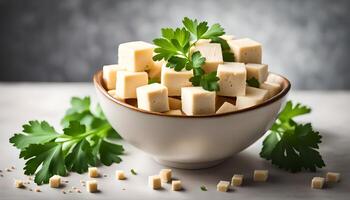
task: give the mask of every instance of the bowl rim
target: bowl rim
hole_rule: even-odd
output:
[[[283,89],[276,95],[260,104],[256,105],[246,108],[234,111],[223,113],[218,114],[198,115],[190,116],[192,115],[171,115],[163,113],[144,110],[140,109],[129,104],[118,100],[109,95],[107,91],[103,86],[102,75],[102,70],[97,70],[93,76],[93,82],[96,88],[106,97],[111,101],[134,111],[140,112],[146,114],[161,116],[169,117],[182,118],[210,118],[226,116],[231,115],[235,115],[241,113],[247,112],[253,110],[269,105],[279,100],[285,96],[287,95],[291,88],[291,84],[289,80],[283,76],[276,73],[269,72],[269,74],[272,74],[282,78],[282,85]]]

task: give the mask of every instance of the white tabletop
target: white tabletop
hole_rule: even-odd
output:
[[[59,129],[59,121],[69,104],[70,96],[82,96],[89,95],[96,101],[92,84],[82,83],[24,83],[18,84],[0,83],[0,169],[3,170],[13,165],[18,169],[11,172],[2,172],[4,177],[0,177],[0,199],[75,199],[79,198],[88,199],[199,199],[291,199],[299,198],[318,199],[349,199],[350,191],[350,111],[349,107],[350,99],[350,92],[344,91],[292,91],[289,98],[306,104],[313,108],[312,114],[300,118],[301,121],[310,121],[323,137],[320,149],[327,166],[315,173],[305,172],[293,174],[279,169],[259,157],[262,140],[258,141],[247,149],[215,167],[201,170],[187,170],[173,169],[173,175],[177,178],[182,180],[185,189],[180,192],[172,192],[169,184],[165,184],[164,189],[159,191],[151,190],[147,185],[148,176],[157,174],[162,167],[146,154],[122,141],[127,153],[122,157],[123,162],[107,167],[100,167],[100,171],[108,177],[97,178],[99,184],[100,192],[95,194],[87,193],[84,188],[80,186],[79,180],[87,180],[87,174],[72,173],[64,179],[70,182],[62,189],[52,189],[45,185],[39,187],[43,192],[37,193],[29,191],[29,188],[36,188],[33,182],[25,189],[15,189],[13,179],[27,179],[22,170],[25,162],[18,158],[19,151],[10,145],[8,141],[13,134],[22,130],[21,126],[28,121],[35,119],[48,121]],[[310,183],[313,176],[324,176],[327,171],[341,172],[341,183],[329,185],[323,190],[310,189]],[[230,180],[234,172],[245,174],[244,186],[235,188],[228,193],[216,192],[216,184],[221,180]],[[265,183],[252,183],[252,173],[254,169],[268,169],[270,173],[269,181]],[[115,181],[114,174],[115,169],[121,169],[127,172],[128,179],[124,181]],[[62,194],[61,190],[67,190],[75,186],[81,189],[83,193],[74,193]],[[206,185],[208,189],[207,193],[200,190],[200,185]],[[132,167],[139,173],[135,176],[129,173]]]

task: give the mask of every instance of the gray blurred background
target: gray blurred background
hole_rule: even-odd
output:
[[[184,0],[71,0],[0,0],[0,81],[91,81],[92,74],[103,65],[117,62],[117,45],[124,42],[135,40],[151,41],[160,34],[160,28],[170,26],[179,26],[183,17],[187,16],[209,21],[209,23],[220,23],[225,29],[227,33],[242,37],[249,37],[263,43],[263,61],[269,65],[271,70],[289,77],[294,87],[298,89],[350,89],[350,0],[338,0],[334,1],[326,0],[245,0],[202,0],[198,1]]]

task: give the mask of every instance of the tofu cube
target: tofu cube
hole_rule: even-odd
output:
[[[251,79],[252,77],[256,78],[259,82],[260,83],[261,83],[265,82],[268,76],[268,65],[264,64],[261,64],[249,63],[247,64],[246,65],[247,75],[247,79]]]
[[[146,72],[136,72],[120,71],[117,75],[116,95],[118,97],[124,99],[136,98],[137,97],[136,92],[136,88],[143,86],[148,84],[148,76]]]
[[[145,85],[137,88],[137,96],[138,108],[149,111],[158,112],[164,112],[169,111],[168,90],[165,86],[158,83],[152,83],[154,84]]]
[[[154,79],[160,80],[162,67],[164,65],[165,61],[161,60],[163,61],[154,61],[149,70],[148,69],[148,74],[149,78]]]
[[[226,40],[226,41],[235,39],[236,37],[233,35],[223,35],[218,37],[221,37],[219,38]]]
[[[254,173],[254,178],[253,178],[255,182],[266,182],[268,178],[268,170],[255,170]]]
[[[215,100],[216,96],[215,92],[211,91],[204,90],[202,87],[185,87],[181,89],[182,105],[182,111],[187,115],[197,115],[214,114],[215,112]]]
[[[89,177],[94,178],[98,177],[99,175],[99,173],[97,167],[89,167],[88,170]]]
[[[326,175],[326,181],[329,182],[339,182],[340,180],[340,173],[330,172],[329,171]]]
[[[149,185],[151,188],[157,190],[155,189],[160,189],[162,187],[161,184],[161,180],[160,176],[156,175],[152,176],[149,176]]]
[[[202,67],[206,74],[217,70],[218,66],[218,65],[223,63],[223,58],[222,54],[221,45],[218,43],[197,43],[192,51],[194,52],[199,51],[204,58],[205,56],[205,62],[203,66]]]
[[[24,188],[24,184],[22,180],[15,180],[15,187],[18,188]]]
[[[216,111],[216,114],[231,112],[237,110],[237,107],[230,103],[226,102]]]
[[[240,186],[242,185],[244,176],[240,174],[236,174],[232,177],[231,184],[233,186]]]
[[[232,53],[233,51],[235,58],[236,63],[237,62],[248,63],[254,63],[261,64],[262,60],[262,45],[259,43],[251,39],[247,38],[241,38],[243,39],[239,39],[231,40],[227,41],[230,47]]]
[[[163,169],[160,171],[160,175],[161,181],[166,183],[171,181],[172,177],[172,170],[170,169]]]
[[[59,188],[61,184],[61,177],[57,175],[52,176],[49,180],[49,184],[51,188]]]
[[[271,98],[277,94],[281,91],[281,86],[279,84],[275,83],[263,82],[265,83],[260,84],[260,88],[263,89],[267,90],[268,92],[268,99]]]
[[[107,65],[103,66],[103,81],[105,86],[107,90],[112,90],[116,88],[116,78],[118,71],[122,71],[126,69],[125,68],[119,65],[115,64],[116,65]]]
[[[150,67],[153,63],[153,51],[155,47],[155,46],[149,43],[141,41],[132,41],[134,42],[130,42],[124,43],[119,45],[118,50],[118,64],[125,67],[127,71],[134,72],[142,72],[149,69]]]
[[[182,190],[182,185],[180,180],[173,180],[172,183],[172,190],[174,191],[178,191]]]
[[[174,115],[182,115],[182,114],[181,110],[171,110],[166,112],[163,114]]]
[[[246,91],[246,69],[244,63],[226,62],[228,63],[220,64],[217,70],[217,76],[218,76],[220,80],[218,81],[220,88],[220,92],[219,90],[217,94],[221,96],[228,96],[232,97],[239,96],[244,96]]]
[[[325,181],[325,178],[321,177],[314,177],[311,182],[311,188],[316,189],[322,189],[324,185]]]
[[[217,191],[223,192],[227,192],[229,188],[230,182],[226,181],[219,181],[219,183],[217,185]]]
[[[181,100],[179,99],[174,98],[170,97],[168,98],[169,102],[169,107],[172,111],[173,110],[181,109]]]
[[[116,170],[115,175],[116,175],[116,179],[119,180],[125,180],[126,179],[125,172],[122,170]]]
[[[86,184],[86,188],[88,192],[93,193],[97,192],[98,190],[98,184],[96,180],[89,180],[91,181],[87,181]]]
[[[246,89],[246,95],[244,96],[237,96],[236,101],[236,105],[238,109],[242,109],[250,107],[261,103],[268,98],[268,91],[263,89],[256,88],[247,86]]]
[[[282,78],[279,76],[275,74],[269,73],[267,78],[266,82],[270,83],[274,83],[277,84],[281,86],[283,85],[283,78]]]
[[[167,87],[168,89],[168,95],[171,96],[180,96],[181,94],[181,88],[184,87],[188,87],[192,86],[192,83],[188,80],[193,76],[192,71],[187,71],[185,70],[178,72],[173,69],[169,68],[164,65],[162,66],[161,77],[161,84]]]
[[[116,95],[116,90],[108,90],[108,94],[113,97],[113,98],[118,100],[119,101],[120,101],[124,102],[125,100],[121,98]]]

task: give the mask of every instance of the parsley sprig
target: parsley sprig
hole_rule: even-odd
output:
[[[71,100],[71,107],[63,118],[61,123],[64,128],[62,133],[57,132],[50,124],[45,121],[31,121],[27,124],[23,125],[23,129],[22,133],[17,133],[9,140],[13,145],[20,150],[20,158],[26,160],[24,171],[26,175],[35,175],[35,183],[39,184],[48,183],[50,177],[54,175],[66,176],[68,171],[83,173],[87,171],[89,166],[95,166],[101,163],[108,166],[112,164],[121,162],[120,154],[121,156],[124,150],[122,146],[108,141],[108,138],[121,138],[118,133],[114,131],[107,121],[99,106],[92,112],[89,97],[82,98],[73,97]]]
[[[311,123],[301,124],[294,121],[294,117],[310,113],[311,109],[300,104],[293,105],[291,101],[288,101],[284,108],[280,113],[277,120],[273,125],[269,132],[269,135],[263,140],[263,147],[260,153],[260,156],[268,160],[272,160],[272,164],[276,165],[280,168],[293,172],[297,172],[303,169],[312,171],[316,171],[316,168],[321,168],[325,166],[325,164],[320,154],[317,150],[321,141],[321,136],[317,131],[313,130]]]
[[[220,43],[225,51],[225,58],[232,54],[228,54],[229,48],[226,41],[218,38],[225,33],[223,28],[218,24],[214,24],[209,27],[207,22],[199,22],[185,17],[182,22],[184,27],[175,29],[169,28],[165,28],[161,29],[161,33],[162,37],[154,39],[153,42],[157,47],[154,51],[156,53],[153,58],[153,60],[158,61],[163,60],[167,61],[166,67],[172,68],[176,71],[180,71],[184,69],[193,71],[193,76],[190,80],[194,86],[201,86],[205,89],[211,91],[218,91],[219,89],[218,81],[219,79],[216,75],[216,71],[206,74],[202,68],[205,62],[205,59],[199,51],[191,52],[191,47],[195,46],[200,39],[211,39],[212,42]]]

